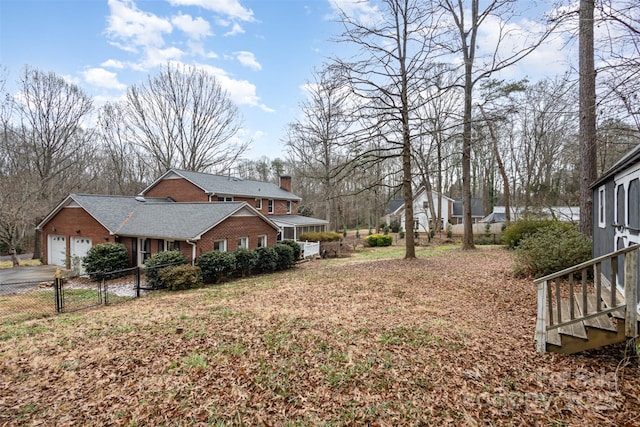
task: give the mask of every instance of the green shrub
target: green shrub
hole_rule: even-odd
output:
[[[129,256],[126,247],[120,243],[102,243],[91,247],[84,258],[82,262],[84,268],[92,280],[97,280],[101,278],[101,275],[96,273],[103,273],[126,269],[129,265]]]
[[[202,286],[203,282],[202,273],[200,267],[187,264],[180,265],[161,268],[159,272],[159,277],[162,282],[168,289],[173,291],[198,288]]]
[[[324,242],[337,241],[343,238],[340,233],[332,232],[306,232],[301,234],[298,240],[305,241],[317,241]]]
[[[574,227],[566,227],[566,224],[556,223],[556,224],[542,228],[529,237],[521,240],[515,251],[516,255],[515,272],[518,276],[533,276],[535,279],[561,270],[591,259],[591,239],[583,235]]]
[[[392,232],[397,233],[400,231],[400,224],[398,220],[394,219],[395,220],[392,220],[389,226]]]
[[[273,248],[278,256],[277,266],[277,270],[285,270],[290,268],[295,264],[294,251],[292,247],[285,244],[279,243],[273,246]]]
[[[560,223],[554,220],[540,220],[522,219],[511,223],[505,228],[502,234],[502,242],[509,248],[514,249],[519,245],[520,241],[534,234],[540,229],[558,224],[562,224],[562,227],[569,228],[573,228],[572,224],[564,223]]]
[[[258,255],[256,251],[243,248],[238,248],[232,253],[235,255],[236,263],[236,270],[240,273],[243,278],[251,274],[256,267],[258,262]]]
[[[145,272],[147,285],[155,289],[161,287],[163,284],[160,278],[159,270],[163,267],[180,264],[186,261],[182,252],[173,250],[175,251],[167,251],[159,252],[153,255],[145,261]]]
[[[372,247],[381,246],[379,247],[386,246],[390,246],[393,240],[392,236],[388,235],[378,234],[373,234],[366,237],[365,241],[367,245]]]
[[[283,240],[279,243],[285,244],[289,246],[293,249],[294,253],[294,259],[296,260],[300,259],[301,254],[302,252],[302,248],[296,241],[288,239],[287,240]]]
[[[258,261],[256,267],[257,271],[264,273],[270,273],[276,271],[278,267],[278,261],[279,259],[278,254],[273,247],[263,247],[255,250],[258,256]]]
[[[232,274],[236,271],[236,257],[233,253],[218,251],[210,251],[204,253],[196,260],[196,265],[201,268],[203,280],[208,283],[219,283],[224,278]]]

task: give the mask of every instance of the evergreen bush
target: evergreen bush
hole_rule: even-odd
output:
[[[161,268],[159,272],[159,278],[164,285],[170,290],[174,291],[179,290],[192,289],[200,287],[203,285],[203,279],[200,267],[187,264],[179,265]]]
[[[154,254],[145,261],[145,272],[147,285],[155,289],[161,287],[163,284],[160,278],[159,270],[164,267],[180,264],[184,263],[186,261],[182,252],[174,250],[170,251],[164,251]]]
[[[574,227],[566,227],[566,224],[556,222],[555,224],[542,228],[529,237],[522,239],[515,251],[516,256],[515,271],[516,275],[523,277],[533,276],[535,278],[541,277],[589,260],[592,252],[592,244],[591,239],[585,236]]]
[[[292,247],[286,244],[279,243],[275,245],[274,244],[273,248],[277,254],[278,258],[277,263],[277,270],[285,270],[291,268],[295,263],[296,259],[294,256],[294,251]]]
[[[296,260],[300,259],[301,253],[302,253],[302,249],[300,245],[295,241],[294,240],[286,239],[287,240],[282,240],[280,243],[290,246],[293,249],[294,253],[294,259]]]
[[[520,243],[524,239],[531,236],[541,229],[559,224],[567,229],[574,228],[570,223],[561,223],[555,220],[523,219],[511,223],[505,228],[502,234],[502,241],[508,248],[515,249]]]
[[[110,242],[98,244],[90,248],[82,262],[84,268],[92,280],[98,280],[102,278],[101,273],[111,272],[126,269],[129,264],[129,256],[126,248],[123,244]],[[112,277],[118,277],[124,274],[112,275]]]
[[[340,233],[332,232],[305,232],[300,235],[299,240],[304,241],[317,241],[324,242],[337,241],[343,238]]]
[[[263,247],[255,250],[258,256],[258,261],[256,267],[257,271],[264,273],[270,273],[276,271],[278,267],[278,254],[273,247]]]
[[[382,247],[391,245],[393,241],[393,237],[390,235],[377,234],[373,234],[366,237],[365,241],[368,246],[374,247],[378,246]]]
[[[210,251],[204,253],[196,260],[196,265],[201,268],[203,280],[208,283],[219,283],[224,278],[232,274],[236,271],[236,258],[234,253],[218,251]]]
[[[235,257],[236,261],[236,269],[242,277],[246,277],[252,273],[256,267],[258,262],[258,255],[256,251],[243,248],[237,248],[233,253]]]

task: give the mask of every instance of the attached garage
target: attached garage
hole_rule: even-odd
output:
[[[66,266],[66,237],[61,235],[48,235],[48,252],[47,256],[48,264],[53,265],[64,267]]]
[[[85,237],[73,236],[70,243],[71,253],[71,259],[72,267],[75,267],[74,263],[78,262],[79,273],[84,274],[84,270],[82,267],[82,260],[86,255],[89,250],[92,246],[92,239]]]

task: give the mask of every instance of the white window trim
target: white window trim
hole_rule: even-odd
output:
[[[275,204],[274,199],[269,199],[268,202],[268,213],[274,213],[275,209]]]
[[[246,236],[242,236],[244,237],[240,237],[237,239],[239,243],[238,246],[238,248],[242,248],[247,249],[249,248],[249,238]],[[242,243],[239,242],[242,241]]]
[[[606,228],[606,193],[605,186],[601,186],[598,190],[598,228]]]
[[[226,252],[227,250],[227,244],[226,239],[223,239],[219,240],[215,240],[214,243],[214,247],[215,249],[215,244],[220,242],[222,243],[220,251],[222,252]]]
[[[268,243],[267,235],[259,235],[258,238],[258,247],[267,247]],[[262,245],[261,243],[262,241]]]
[[[287,214],[290,214],[292,210],[292,202],[289,200],[287,200]]]
[[[261,210],[262,208],[262,198],[257,198],[256,201],[256,209]]]

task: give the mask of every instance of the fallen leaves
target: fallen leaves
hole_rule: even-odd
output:
[[[619,365],[624,355],[622,346],[575,356],[536,355],[533,344],[536,307],[535,288],[531,281],[512,278],[510,253],[498,248],[485,248],[475,251],[444,251],[426,259],[335,263],[311,262],[287,272],[185,293],[156,295],[116,306],[29,322],[36,334],[15,336],[0,343],[0,425],[140,425],[346,425],[582,425],[633,425],[640,415],[637,389],[640,385],[637,364]]]

